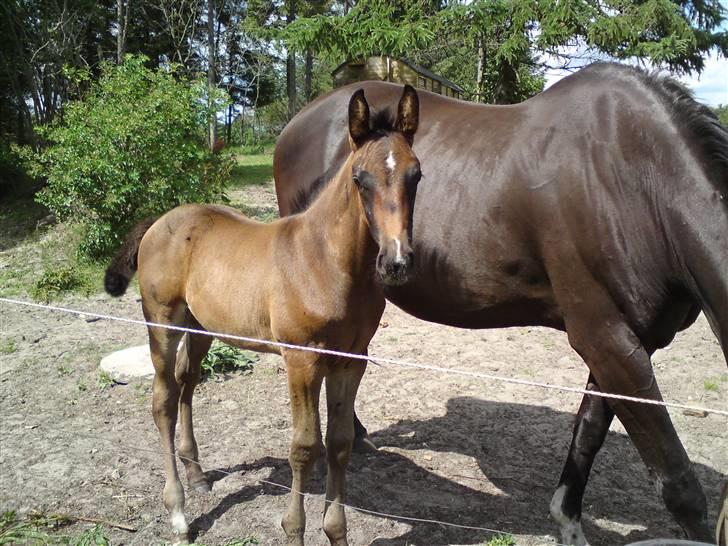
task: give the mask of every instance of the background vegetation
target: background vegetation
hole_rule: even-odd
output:
[[[104,0],[8,0],[0,4],[0,199],[0,222],[7,232],[0,246],[12,246],[21,234],[59,221],[64,225],[54,244],[74,247],[61,253],[71,261],[60,269],[54,261],[36,277],[35,296],[44,300],[63,290],[85,290],[96,282],[93,261],[111,253],[132,222],[188,201],[225,201],[224,182],[251,185],[270,176],[270,151],[275,138],[288,120],[309,101],[332,88],[331,71],[343,61],[372,53],[404,57],[461,85],[468,100],[492,103],[515,103],[542,91],[546,69],[579,67],[589,60],[611,58],[645,61],[678,73],[700,73],[708,53],[728,54],[728,32],[721,30],[727,14],[719,0]],[[276,213],[242,202],[243,210],[269,221]],[[728,106],[717,109],[725,124]],[[8,274],[10,289],[20,281]]]

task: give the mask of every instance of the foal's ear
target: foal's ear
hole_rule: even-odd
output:
[[[414,135],[417,131],[419,120],[419,101],[417,93],[413,87],[407,84],[404,88],[398,107],[397,117],[394,126],[395,130],[403,134],[411,146],[413,143]]]
[[[358,89],[350,99],[348,110],[349,124],[349,132],[352,150],[356,150],[366,141],[370,134],[370,112],[368,104],[365,98],[363,89]]]

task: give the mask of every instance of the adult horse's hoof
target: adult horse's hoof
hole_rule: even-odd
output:
[[[353,445],[353,451],[360,454],[373,453],[377,452],[378,448],[369,437],[368,435],[355,437]]]
[[[196,481],[189,484],[192,491],[197,494],[206,494],[211,492],[212,487],[210,483],[205,478],[200,480]]]

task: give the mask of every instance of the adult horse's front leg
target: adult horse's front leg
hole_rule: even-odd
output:
[[[288,383],[292,418],[293,434],[289,455],[289,461],[292,472],[292,490],[287,510],[283,517],[281,524],[288,538],[288,546],[302,546],[306,521],[304,509],[304,488],[309,478],[315,462],[319,456],[322,446],[319,410],[319,399],[323,376],[322,364],[316,354],[291,351],[285,351],[284,356],[287,365]]]
[[[558,487],[552,499],[550,509],[551,515],[559,525],[563,544],[573,546],[589,546],[583,533],[581,522],[583,496],[591,468],[596,455],[603,443],[614,415],[605,398],[597,396],[584,395],[576,417],[571,445]],[[592,374],[589,374],[586,390],[594,391],[600,390]]]
[[[665,505],[689,538],[709,542],[712,534],[707,522],[707,500],[665,407],[656,405],[610,400],[609,403],[624,426],[656,483]],[[608,300],[600,301],[598,288],[591,291],[593,300],[588,307],[581,302],[578,312],[567,314],[567,330],[572,347],[582,356],[602,389],[606,392],[662,400],[652,368],[649,355],[629,326],[622,321],[612,302]]]
[[[366,368],[366,361],[350,360],[338,363],[326,378],[327,411],[328,415],[326,441],[328,465],[326,497],[324,512],[323,528],[332,546],[347,546],[347,529],[344,508],[346,484],[345,479],[345,472],[350,459],[355,434],[354,419],[354,402],[359,384]]]

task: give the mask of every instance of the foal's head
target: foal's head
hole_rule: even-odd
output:
[[[413,208],[418,183],[421,177],[419,161],[412,150],[413,138],[418,126],[419,104],[417,93],[411,86],[406,85],[398,106],[396,120],[388,128],[372,127],[369,108],[362,89],[352,96],[349,105],[349,132],[352,151],[352,182],[356,186],[372,237],[380,245],[375,268],[385,284],[396,285],[404,283],[411,273],[413,261],[411,245]]]

